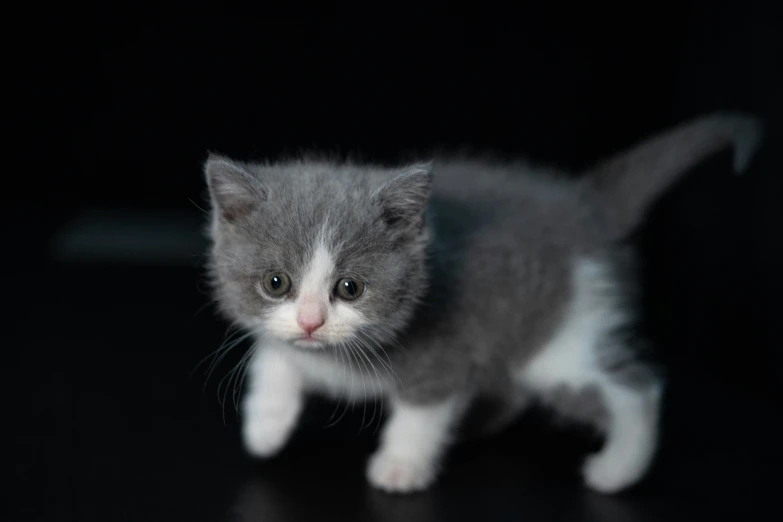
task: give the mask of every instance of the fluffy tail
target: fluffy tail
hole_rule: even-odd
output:
[[[626,234],[639,224],[651,203],[683,174],[711,155],[731,145],[734,149],[734,170],[739,173],[747,167],[762,140],[762,124],[757,118],[745,114],[717,113],[697,118],[674,128],[649,138],[631,149],[601,163],[588,173],[590,181],[597,187],[614,214],[619,234]]]

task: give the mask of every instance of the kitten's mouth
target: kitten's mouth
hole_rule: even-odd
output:
[[[293,344],[296,346],[308,348],[316,348],[322,346],[322,341],[319,340],[309,335],[301,336],[294,340]]]

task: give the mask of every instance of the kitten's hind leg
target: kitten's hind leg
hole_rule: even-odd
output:
[[[657,444],[659,412],[662,386],[659,382],[650,382],[638,387],[634,387],[616,382],[609,376],[597,382],[603,404],[607,412],[606,438],[603,448],[597,453],[588,457],[583,468],[584,481],[589,487],[599,492],[608,494],[615,493],[636,483],[643,477],[653,459]]]
[[[646,343],[635,332],[630,295],[631,288],[626,282],[626,267],[620,263],[624,258],[618,257],[614,263],[592,260],[581,260],[574,271],[573,298],[558,329],[537,355],[516,373],[520,384],[545,397],[563,389],[578,395],[595,391],[607,417],[605,427],[606,440],[603,448],[585,462],[583,471],[586,484],[594,490],[605,493],[614,493],[631,486],[643,477],[653,458],[657,443],[659,410],[663,381],[648,360]],[[565,413],[582,417],[587,417],[594,412],[577,411]],[[598,424],[602,419],[582,418]]]
[[[252,455],[264,458],[273,456],[283,447],[288,440],[302,410],[303,400],[302,384],[300,375],[283,354],[276,350],[262,347],[252,363],[250,379],[250,388],[243,404],[243,412],[244,416],[242,430],[245,447]]]
[[[463,414],[465,407],[465,399],[455,396],[447,399],[422,405],[399,401],[394,402],[391,415],[383,429],[380,447],[370,459],[367,469],[367,479],[376,488],[392,493],[407,493],[425,489],[433,483],[439,470],[442,457],[452,440],[452,430]]]

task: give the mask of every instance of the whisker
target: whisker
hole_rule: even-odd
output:
[[[347,412],[349,407],[350,397],[346,397],[346,401],[345,406],[341,414],[337,419],[325,426],[325,428],[331,427],[337,424],[344,416]],[[345,363],[344,353],[345,349],[342,342],[335,346],[340,349],[340,354],[341,364],[344,371],[343,374],[345,380],[345,376],[347,369]],[[331,420],[337,412],[338,409],[343,396],[345,393],[341,391],[340,397],[333,413],[329,420]]]
[[[348,371],[350,375],[350,385],[349,392],[346,398],[346,402],[341,418],[348,412],[349,406],[353,412],[355,401],[351,395],[353,388],[354,378],[354,374],[350,359],[347,355],[348,355],[348,351],[344,344],[345,343],[341,343],[341,351],[346,354],[346,360],[348,361],[349,365]]]
[[[378,387],[378,392],[374,398],[374,404],[373,419],[370,420],[370,425],[375,418],[375,410],[377,407],[377,395],[380,395],[381,401],[381,411],[378,417],[378,422],[373,433],[376,433],[381,424],[384,408],[384,391],[382,383],[382,379],[374,364],[367,354],[362,351],[363,354],[376,376]],[[361,338],[357,337],[356,339],[369,349],[373,354],[372,348],[368,345]]]
[[[395,336],[390,333],[389,332],[386,336],[389,340],[394,342],[400,349],[403,353],[407,353],[407,349],[397,340]]]
[[[355,346],[357,351],[364,359],[362,363],[367,370],[368,378],[372,387],[373,409],[372,416],[368,422],[367,427],[372,426],[377,414],[377,397],[381,392],[382,388],[379,382],[373,379],[373,376],[370,372],[370,367],[374,371],[377,379],[377,371],[372,364],[372,362],[368,357],[362,348],[362,346],[358,343],[359,339],[355,338],[353,340],[357,342]],[[369,363],[369,368],[366,364]],[[367,363],[364,363],[365,359]]]
[[[187,198],[189,202],[193,204],[196,208],[205,214],[205,215],[210,216],[210,213],[208,212],[196,203],[190,198]]]
[[[208,359],[212,357],[212,361],[207,369],[205,381],[202,389],[205,391],[210,378],[220,364],[228,354],[232,350],[246,339],[254,334],[251,332],[247,332],[237,337],[243,331],[237,326],[235,332],[230,332],[233,327],[229,329],[229,334],[220,347],[197,364],[193,371],[194,371]],[[220,401],[220,392],[221,386],[225,379],[225,377],[219,382],[217,393],[219,403]]]
[[[364,340],[365,344],[370,351],[382,365],[391,380],[390,384],[393,388],[395,385],[395,379],[404,392],[404,385],[401,380],[392,367],[390,358],[388,354],[379,342],[370,336],[367,336],[369,340],[373,342],[383,353],[386,358],[385,362],[374,349]]]
[[[237,387],[237,383],[235,380],[234,397],[234,406],[238,417],[239,409],[239,399],[241,395],[245,379],[248,371],[257,352],[257,345],[253,345],[242,360],[245,360],[243,370],[240,371],[241,376],[238,383],[238,389]]]
[[[246,339],[252,335],[252,332],[249,332],[236,339],[229,344],[219,349],[223,352],[216,355],[215,359],[210,366],[205,380],[204,389],[205,389],[208,382],[214,372],[227,355],[232,350]]]
[[[220,382],[218,386],[218,399],[222,409],[222,414],[224,423],[225,425],[225,405],[229,389],[232,387],[232,381],[234,381],[234,391],[236,388],[236,379],[248,358],[252,356],[255,352],[252,348],[242,355],[240,360]],[[221,400],[220,391],[226,378],[228,378]]]
[[[344,393],[341,387],[340,394],[334,409],[330,417],[326,422],[330,422],[334,417],[341,403],[342,398]],[[344,382],[346,377],[342,352],[339,352],[341,362],[341,366],[343,369],[343,380]],[[333,352],[335,352],[338,346],[333,347]],[[330,424],[327,424],[327,428],[331,426]]]
[[[249,337],[253,335],[253,332],[248,332],[240,336],[232,339],[227,339],[221,346],[218,350],[223,352],[219,354],[216,353],[216,357],[210,365],[207,372],[211,373],[215,368],[222,360],[228,352]]]
[[[192,377],[196,370],[209,359],[215,357],[232,338],[242,330],[238,330],[231,332],[234,327],[230,327],[226,333],[226,337],[221,344],[215,351],[211,352],[197,363],[189,375]]]
[[[194,319],[210,306],[214,305],[211,301],[207,301],[201,305],[194,313],[193,315],[193,319]]]
[[[352,390],[354,389],[354,385],[355,373],[353,367],[351,352],[349,350],[346,343],[341,343],[342,348],[343,347],[349,366],[350,373],[351,377],[350,388]],[[351,401],[351,411],[354,411],[355,401]]]
[[[347,346],[354,355],[356,361],[360,376],[362,380],[364,395],[363,410],[362,419],[362,423],[359,431],[363,430],[366,417],[366,413],[367,393],[366,384],[363,373],[359,364],[360,360],[358,356],[355,351],[355,347],[349,342]]]

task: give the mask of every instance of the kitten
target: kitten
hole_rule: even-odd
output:
[[[531,396],[548,401],[554,408],[595,423],[607,437],[602,449],[586,459],[582,473],[589,488],[609,494],[640,481],[654,456],[663,378],[645,359],[645,342],[629,333],[634,320],[632,254],[619,242],[640,223],[653,200],[692,166],[725,147],[734,146],[736,171],[745,168],[761,138],[757,120],[743,115],[711,114],[694,120],[652,138],[575,179],[553,169],[534,169],[523,164],[495,164],[478,160],[441,160],[398,168],[304,160],[275,164],[248,164],[212,155],[204,165],[213,209],[210,265],[216,299],[225,316],[256,335],[257,341],[249,372],[250,386],[243,404],[243,440],[249,452],[258,457],[272,457],[286,442],[299,417],[306,394],[317,393],[352,402],[382,396],[391,410],[381,434],[379,449],[369,460],[366,477],[373,486],[391,493],[423,490],[435,481],[443,456],[471,403],[492,396],[506,406],[498,426],[514,416]],[[600,408],[586,409],[583,397],[593,397]]]

